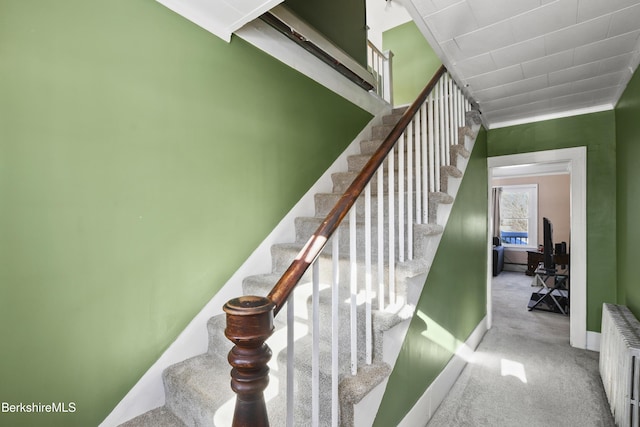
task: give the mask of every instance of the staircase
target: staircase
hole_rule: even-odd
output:
[[[355,214],[341,224],[339,235],[332,237],[313,268],[319,276],[320,291],[318,295],[319,319],[319,409],[320,425],[331,425],[331,340],[335,333],[332,327],[331,283],[337,265],[340,285],[338,317],[340,325],[348,325],[354,315],[357,319],[358,330],[357,375],[351,375],[350,352],[351,335],[348,327],[341,329],[338,337],[339,377],[339,424],[343,426],[364,425],[370,423],[356,418],[356,405],[389,376],[399,350],[388,343],[390,334],[397,334],[390,342],[402,342],[403,327],[410,318],[436,250],[480,123],[476,113],[466,114],[466,124],[458,129],[458,143],[450,144],[450,163],[439,168],[440,191],[430,192],[428,222],[410,226],[398,222],[395,227],[413,231],[413,244],[410,256],[395,263],[391,272],[395,279],[395,290],[375,293],[372,300],[372,354],[368,357],[365,348],[365,302],[359,302],[353,315],[351,311],[349,284],[352,268],[356,268],[360,291],[366,274],[364,252],[358,247],[355,262],[349,259],[351,223],[355,217],[355,233],[358,246],[363,245],[365,232],[363,195],[355,205]],[[171,366],[163,372],[166,404],[126,422],[123,427],[146,426],[231,426],[236,396],[230,388],[230,367],[226,357],[233,346],[223,335],[226,323],[224,314],[210,318],[208,323],[209,343],[207,352]],[[272,272],[249,277],[242,282],[245,295],[267,295],[371,156],[401,117],[403,109],[394,111],[383,119],[382,124],[373,128],[371,139],[360,142],[360,154],[348,157],[348,170],[333,175],[333,192],[315,194],[315,216],[296,218],[296,238],[294,242],[277,244],[272,247]],[[311,425],[312,408],[311,395],[313,345],[311,339],[312,268],[308,270],[286,305],[292,305],[295,373],[292,383],[295,393],[293,404],[293,425]],[[271,425],[278,426],[287,424],[286,392],[287,378],[287,323],[284,309],[282,315],[275,317],[275,332],[267,342],[273,353],[270,365],[270,383],[264,394]],[[378,256],[377,242],[378,212],[384,213],[384,236],[388,233],[389,192],[383,190],[384,209],[378,210],[379,194],[375,176],[371,186],[371,252],[374,263]],[[401,210],[401,191],[413,207],[418,197],[404,174],[402,182],[395,181],[394,212]],[[379,279],[389,281],[389,251],[402,252],[397,240],[391,249],[383,245],[385,267],[371,269],[371,280],[376,290]],[[414,154],[414,144],[404,144],[404,153],[400,155],[395,149],[393,170],[397,173],[399,158],[411,158]],[[385,160],[384,173],[388,174],[390,160]],[[365,411],[374,416],[378,406]],[[338,248],[339,256],[334,260],[331,253]]]

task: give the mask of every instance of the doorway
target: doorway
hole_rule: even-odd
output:
[[[570,226],[571,232],[569,245],[571,249],[571,281],[570,304],[571,309],[570,324],[570,345],[577,348],[585,349],[591,347],[587,342],[586,319],[586,170],[586,147],[571,148],[491,157],[487,159],[489,184],[493,181],[494,175],[501,168],[509,167],[539,171],[556,167],[566,168],[570,176]],[[490,329],[492,321],[491,284],[492,276],[491,272],[492,248],[491,242],[492,228],[490,224],[487,239],[488,244],[487,293],[487,320]],[[488,197],[488,215],[491,219],[491,197],[489,192]]]

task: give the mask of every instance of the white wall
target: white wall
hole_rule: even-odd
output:
[[[377,47],[381,50],[383,49],[382,42],[382,33],[388,30],[411,20],[410,16],[399,0],[366,0],[367,27],[369,27],[368,34],[368,39]]]

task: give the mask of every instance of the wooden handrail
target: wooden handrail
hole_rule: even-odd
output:
[[[446,70],[442,65],[415,101],[405,112],[389,134],[309,240],[296,258],[281,277],[267,297],[245,296],[231,300],[224,306],[227,322],[225,335],[234,345],[228,356],[229,363],[233,368],[231,372],[231,386],[237,396],[232,427],[269,427],[269,422],[263,393],[269,382],[269,369],[267,364],[272,354],[265,341],[274,332],[273,319],[283,306],[287,299],[310,265],[315,261],[328,241],[379,168],[439,80]]]
[[[405,112],[389,134],[336,204],[306,244],[302,250],[281,277],[267,297],[271,301],[275,304],[274,311],[274,317],[278,313],[301,278],[309,267],[321,253],[328,240],[336,230],[342,221],[372,178],[406,128],[427,98],[442,75],[447,71],[443,64],[436,72],[430,81],[417,98]]]

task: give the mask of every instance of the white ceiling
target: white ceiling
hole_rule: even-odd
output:
[[[492,128],[518,123],[613,108],[640,61],[640,0],[404,0],[403,4],[429,42],[459,83],[466,86],[469,93],[479,104],[485,125]]]

